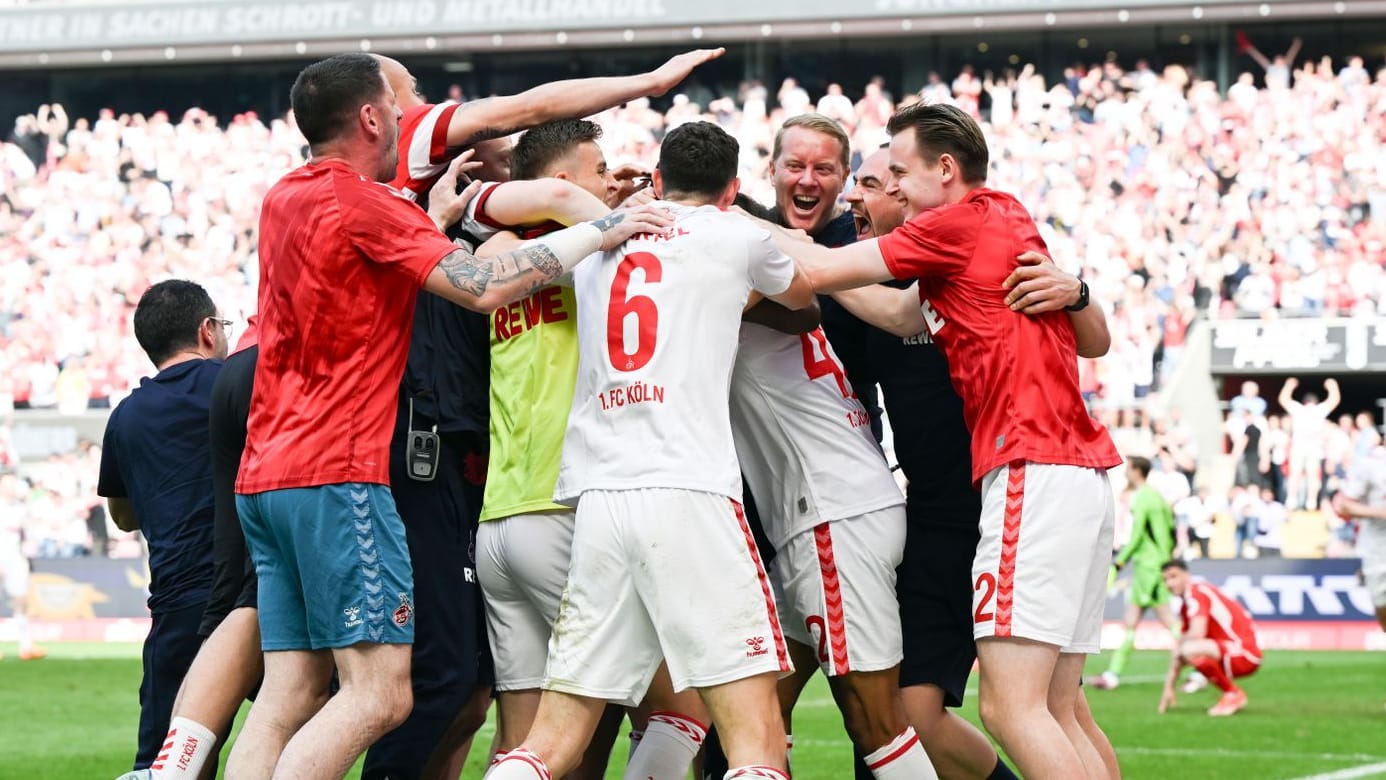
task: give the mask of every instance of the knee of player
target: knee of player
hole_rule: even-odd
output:
[[[1179,645],[1179,658],[1182,663],[1189,664],[1207,655],[1202,649],[1197,642],[1190,640],[1182,640]]]
[[[488,688],[487,695],[476,693],[469,697],[460,712],[457,719],[459,728],[473,732],[479,729],[485,724],[491,701]]]
[[[383,734],[396,728],[406,720],[413,708],[413,690],[406,676],[403,681],[383,680],[376,681],[359,692],[362,703],[357,710],[363,723],[369,730]]]
[[[902,701],[898,697],[898,687],[893,684],[884,689],[878,684],[868,684],[869,676],[850,674],[832,680],[846,729],[856,746],[867,754],[893,740],[908,725]]]
[[[988,695],[986,691],[978,696],[978,715],[986,729],[994,734],[1005,725],[1007,714],[1006,703],[1002,697],[994,694]]]
[[[983,688],[978,698],[979,715],[988,731],[996,733],[1022,722],[1032,715],[1042,715],[1047,713],[1047,701],[1042,697],[1032,701],[1023,701],[1009,691]]]
[[[864,754],[869,754],[888,744],[903,732],[908,724],[901,719],[889,717],[885,708],[869,708],[856,714],[855,717],[844,714],[844,724],[854,744]]]

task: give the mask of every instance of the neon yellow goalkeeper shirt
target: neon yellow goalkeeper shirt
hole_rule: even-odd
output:
[[[481,520],[488,521],[524,513],[569,509],[552,502],[567,421],[572,404],[578,361],[576,301],[573,289],[556,285],[543,288],[527,298],[494,311],[490,320],[490,360],[489,423],[490,453]]]

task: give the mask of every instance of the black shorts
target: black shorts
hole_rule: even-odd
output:
[[[229,524],[235,528],[223,529],[220,524],[214,527],[213,555],[213,580],[210,597],[198,631],[199,637],[209,637],[232,610],[244,607],[256,608],[258,600],[258,581],[253,564],[248,554],[239,522]]]
[[[251,347],[228,357],[214,383],[209,404],[210,455],[214,489],[213,554],[213,581],[209,601],[198,630],[199,635],[205,638],[212,633],[232,610],[243,607],[256,608],[258,600],[258,580],[248,552],[235,504],[234,486],[246,438],[246,426],[253,387],[254,372],[258,357],[258,347]]]
[[[973,636],[971,569],[980,536],[975,514],[968,525],[967,514],[977,510],[964,506],[948,510],[908,509],[908,528],[903,560],[898,569],[897,591],[903,634],[903,659],[900,669],[900,686],[905,687],[924,684],[937,685],[945,692],[945,706],[960,707],[977,650]]]
[[[391,453],[391,491],[405,528],[414,577],[415,633],[411,669],[415,705],[405,722],[375,743],[366,754],[362,777],[367,780],[419,777],[429,756],[477,688],[491,685],[492,673],[481,592],[475,576],[474,539],[483,496],[487,434],[440,434],[439,474],[433,482],[421,482],[410,479],[403,465],[403,424],[397,426]],[[432,421],[423,421],[415,414],[415,429],[426,429]]]

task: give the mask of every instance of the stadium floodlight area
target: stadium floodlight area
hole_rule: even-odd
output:
[[[0,68],[213,60],[242,57],[263,59],[313,56],[354,48],[386,52],[473,51],[665,44],[706,38],[721,41],[935,34],[987,31],[1065,29],[1110,25],[1137,27],[1177,23],[1201,25],[1386,15],[1386,2],[1203,0],[1196,2],[1159,0],[889,0],[845,5],[835,0],[767,0],[757,3],[723,0],[686,3],[662,0],[309,0],[291,4],[258,0],[142,0],[130,3],[113,0],[0,0]]]

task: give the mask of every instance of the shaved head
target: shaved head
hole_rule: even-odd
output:
[[[417,87],[417,80],[402,63],[392,58],[376,54],[369,54],[379,63],[381,71],[387,82],[395,93],[397,102],[402,110],[407,110],[425,102]]]

